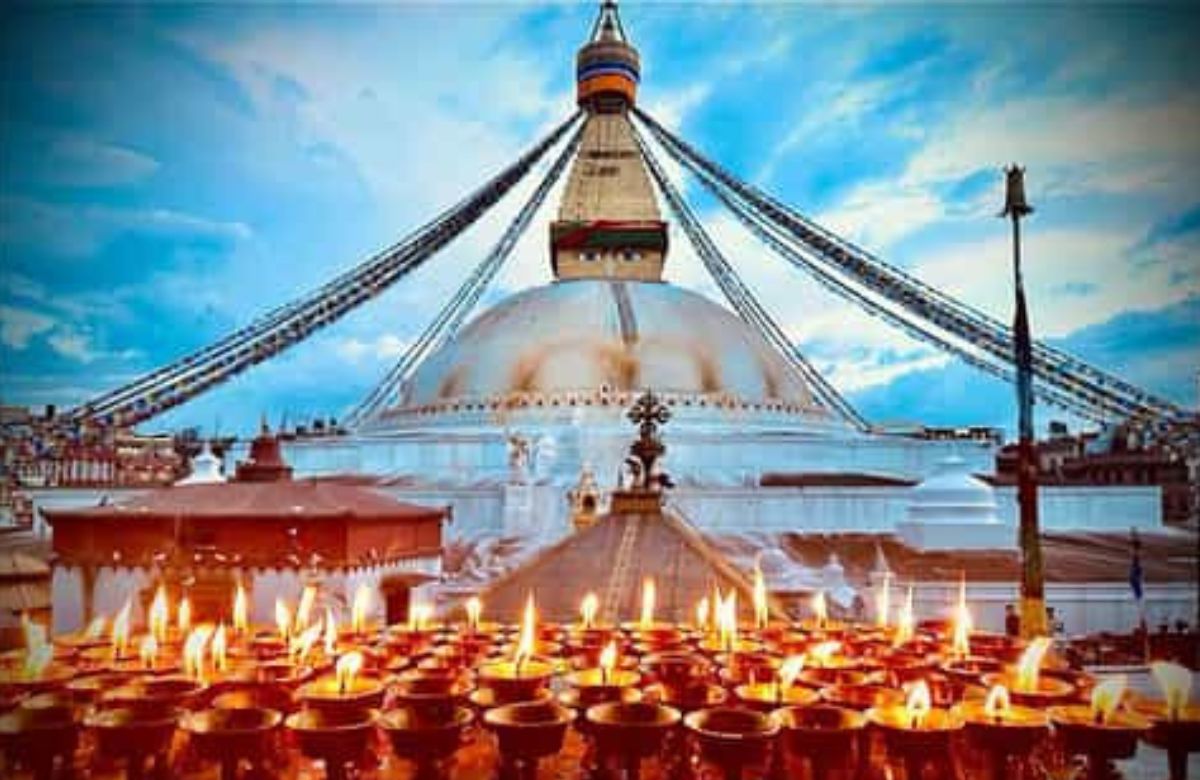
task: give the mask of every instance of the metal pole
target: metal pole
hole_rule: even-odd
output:
[[[1033,211],[1026,201],[1024,189],[1024,170],[1014,165],[1006,170],[1006,202],[1001,216],[1009,216],[1012,223],[1014,284],[1016,309],[1013,326],[1014,361],[1017,373],[1018,437],[1017,492],[1019,510],[1019,540],[1022,558],[1020,600],[1021,634],[1027,638],[1047,635],[1043,556],[1041,548],[1037,489],[1038,467],[1034,442],[1033,417],[1033,365],[1032,344],[1022,278],[1020,246],[1020,219]]]

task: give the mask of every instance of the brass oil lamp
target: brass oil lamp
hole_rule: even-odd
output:
[[[1188,703],[1193,682],[1193,672],[1178,664],[1159,661],[1151,664],[1151,671],[1163,693],[1163,700],[1146,705],[1141,710],[1151,721],[1151,730],[1145,734],[1145,742],[1166,750],[1168,757],[1170,780],[1186,780],[1188,773],[1188,755],[1200,751],[1200,707]]]
[[[960,716],[952,710],[933,707],[930,688],[925,681],[920,680],[911,685],[904,704],[900,706],[877,707],[866,711],[867,720],[881,732],[889,755],[903,766],[906,780],[921,780],[925,768],[931,768],[938,780],[948,780],[954,777],[955,767],[951,753],[952,739],[964,728]]]
[[[1090,705],[1070,705],[1051,707],[1048,711],[1050,719],[1068,754],[1086,757],[1085,780],[1108,780],[1119,777],[1112,761],[1131,758],[1135,755],[1139,738],[1150,729],[1151,723],[1146,717],[1122,708],[1127,683],[1123,676],[1114,676],[1097,684],[1092,692]]]
[[[1001,684],[992,687],[983,701],[968,701],[961,704],[960,711],[965,724],[965,732],[970,742],[986,756],[990,777],[995,780],[1011,777],[1019,780],[1033,776],[1028,760],[1037,746],[1049,736],[1049,719],[1045,712],[1034,708],[1012,705],[1007,689]]]
[[[860,765],[867,758],[862,740],[866,719],[860,712],[835,706],[819,704],[790,706],[776,710],[773,716],[780,726],[783,751],[782,761],[786,762],[786,757],[809,762],[812,780],[827,780],[835,769],[857,761]],[[779,768],[786,771],[786,765]]]

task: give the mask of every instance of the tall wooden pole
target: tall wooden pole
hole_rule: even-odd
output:
[[[1016,302],[1013,328],[1018,410],[1018,445],[1017,486],[1020,522],[1019,528],[1022,569],[1020,602],[1021,634],[1026,637],[1044,636],[1048,632],[1044,587],[1044,567],[1041,547],[1037,490],[1038,467],[1034,441],[1032,345],[1021,267],[1020,220],[1034,211],[1026,200],[1024,185],[1024,170],[1014,165],[1006,169],[1006,197],[1004,210],[1001,215],[1009,217],[1012,225],[1014,286]]]

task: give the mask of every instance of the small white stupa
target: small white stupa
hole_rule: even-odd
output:
[[[949,457],[940,462],[934,474],[911,489],[906,519],[897,525],[897,534],[907,545],[918,549],[1010,549],[1016,546],[1015,528],[999,520],[994,490],[990,485],[974,476],[961,458]]]
[[[219,483],[227,481],[222,472],[223,466],[221,459],[212,452],[209,442],[206,441],[203,445],[201,452],[194,457],[191,462],[190,474],[174,483],[178,486]]]

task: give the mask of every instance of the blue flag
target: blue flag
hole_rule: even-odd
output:
[[[1132,558],[1129,574],[1129,582],[1136,600],[1141,601],[1143,597],[1143,570],[1140,559],[1140,555],[1135,552]]]

